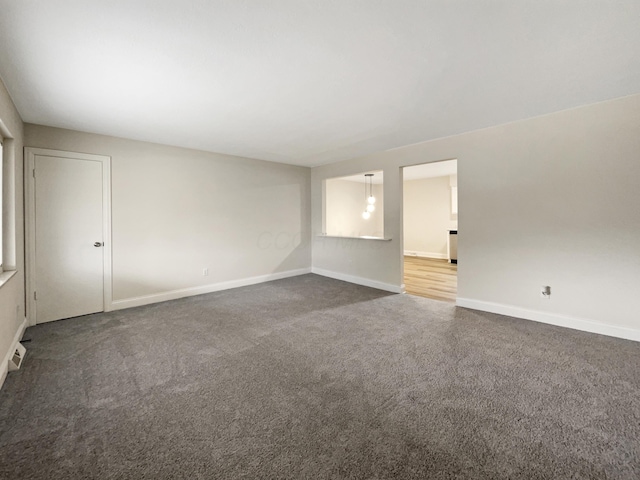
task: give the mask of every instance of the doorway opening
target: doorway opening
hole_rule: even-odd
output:
[[[457,293],[457,246],[458,224],[457,159],[422,164],[403,168],[403,276],[406,293],[447,302],[455,302]]]

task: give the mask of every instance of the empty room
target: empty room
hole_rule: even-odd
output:
[[[636,1],[396,0],[26,1],[0,0],[0,478],[5,479],[636,479],[640,477],[640,241],[640,3]],[[429,267],[433,274],[416,287],[414,280]]]

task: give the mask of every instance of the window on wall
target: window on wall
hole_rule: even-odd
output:
[[[350,176],[328,179],[324,183],[323,233],[328,236],[378,238],[384,237],[383,206],[383,171],[372,171]]]

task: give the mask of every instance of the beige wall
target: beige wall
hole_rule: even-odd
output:
[[[395,288],[402,284],[402,183],[400,167],[453,158],[458,158],[459,209],[458,296],[477,308],[499,310],[520,316],[640,339],[640,295],[640,250],[637,243],[640,238],[640,161],[640,94],[393,150],[312,169],[312,193],[313,267]],[[361,240],[356,246],[341,244],[336,239],[317,237],[321,227],[321,187],[323,179],[353,174],[370,169],[383,169],[385,181],[385,234],[394,240],[386,243]],[[552,286],[551,299],[543,300],[539,294],[540,285]]]
[[[635,335],[640,329],[637,313],[640,309],[640,250],[637,243],[640,236],[640,162],[636,161],[640,146],[640,94],[619,99],[315,168],[311,170],[313,267],[394,288],[402,285],[402,190],[401,167],[457,157],[460,212],[458,296],[464,304],[486,309],[507,307],[517,316],[573,324],[605,333]],[[113,160],[113,217],[114,299],[119,300],[309,267],[309,169],[32,125],[26,125],[27,146],[110,155]],[[322,180],[372,170],[383,169],[385,234],[391,242],[320,238],[322,226]],[[15,188],[14,210],[9,213],[16,241],[13,253],[18,273],[0,288],[0,355],[7,352],[24,311],[23,190],[23,125],[4,87],[0,87],[0,119],[14,138],[15,160],[5,176],[5,187]],[[538,292],[541,285],[552,285],[552,299],[542,300]],[[209,278],[201,275],[205,265],[210,271]]]
[[[13,269],[17,272],[0,287],[0,360],[4,362],[0,366],[0,386],[6,373],[7,364],[4,360],[10,349],[20,327],[24,322],[25,309],[24,300],[24,241],[23,234],[24,230],[23,219],[23,124],[9,94],[0,80],[0,131],[5,139],[4,146],[6,163],[3,172],[3,188],[10,201],[3,206],[3,213],[6,218],[4,236],[4,261],[6,268]]]
[[[363,219],[362,214],[366,205],[364,196],[365,184],[363,183],[338,179],[330,179],[326,181],[325,192],[326,235],[351,236],[377,236],[382,237],[384,233],[383,216],[383,190],[382,185],[373,185],[373,193],[376,198],[376,210],[372,212],[369,219]]]
[[[403,190],[404,200],[403,206],[404,238],[404,250],[406,254],[424,256],[434,258],[448,258],[448,239],[449,229],[457,229],[457,215],[451,214],[451,197],[450,176],[444,176],[405,181]]]
[[[155,296],[156,301],[163,299],[162,293],[178,290],[198,288],[256,277],[310,268],[309,197],[310,169],[224,155],[27,124],[25,128],[26,146],[107,155],[112,157],[112,218],[113,300],[129,307],[138,297]],[[203,276],[203,268],[209,268],[209,276]]]

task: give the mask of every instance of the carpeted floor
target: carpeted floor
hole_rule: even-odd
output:
[[[32,338],[22,370],[10,374],[0,394],[0,479],[177,479],[181,478],[352,479],[640,479],[640,344],[459,308],[451,304],[407,295],[395,295],[313,275],[304,276],[123,311],[95,315],[30,327],[24,338]]]

